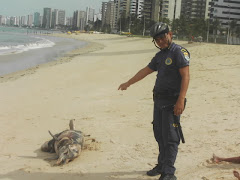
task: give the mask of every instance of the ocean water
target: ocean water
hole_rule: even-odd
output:
[[[4,27],[0,27],[0,55],[6,55],[16,53],[20,53],[31,50],[32,49],[44,48],[51,47],[55,45],[55,43],[51,41],[40,35],[40,30],[37,35],[37,31],[19,28]],[[47,33],[47,31],[43,32],[41,33]]]
[[[66,53],[75,49],[80,48],[86,45],[87,43],[68,38],[63,38],[51,36],[47,36],[47,35],[54,32],[50,31],[38,30],[31,29],[27,29],[11,27],[0,27],[0,76],[26,69],[51,61],[55,60],[59,57],[62,56]]]

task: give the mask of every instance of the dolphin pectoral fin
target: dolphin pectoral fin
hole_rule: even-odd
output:
[[[57,137],[53,135],[50,131],[48,131],[51,136],[52,136],[55,141],[57,141]]]

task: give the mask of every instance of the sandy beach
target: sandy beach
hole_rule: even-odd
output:
[[[141,68],[145,67],[158,50],[153,45],[150,38],[142,38],[100,34],[90,34],[68,35],[62,34],[58,36],[78,39],[90,42],[86,47],[76,50],[57,61],[52,62],[23,71],[7,75],[0,78],[0,119],[1,123],[0,172],[0,179],[9,180],[56,180],[63,180],[67,179],[76,180],[156,180],[160,177],[148,177],[145,173],[157,163],[158,148],[153,135],[152,126],[152,113],[153,109],[152,92],[156,76],[155,72],[133,86],[126,91],[118,91],[118,86],[129,79]],[[217,164],[210,161],[213,153],[224,157],[239,156],[240,142],[238,138],[240,125],[239,119],[240,115],[240,46],[235,46],[215,44],[197,43],[190,44],[184,41],[174,41],[189,50],[191,54],[190,66],[191,80],[187,95],[188,103],[181,120],[186,143],[179,146],[179,152],[176,164],[176,175],[179,180],[234,180],[232,170],[240,170],[240,164],[221,163]],[[77,159],[64,166],[53,166],[54,161],[44,160],[53,156],[53,154],[41,152],[40,148],[43,143],[51,138],[48,132],[57,133],[68,128],[69,119],[75,119],[75,127],[94,138],[97,142],[90,142]]]

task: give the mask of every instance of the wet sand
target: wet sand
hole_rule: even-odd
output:
[[[44,46],[40,44],[36,49],[31,49],[32,48],[30,45],[25,47],[27,48],[26,49],[22,49],[22,53],[20,48],[18,53],[18,51],[3,55],[0,55],[0,76],[2,76],[27,69],[35,67],[41,64],[45,64],[49,62],[57,60],[59,57],[63,57],[67,53],[76,49],[79,49],[87,45],[87,42],[85,42],[73,39],[53,36],[48,36],[44,35],[40,36],[38,35],[36,36],[32,35],[32,37],[41,38],[41,39],[45,39],[45,41],[50,41],[50,42],[55,45],[51,47],[44,47]],[[26,50],[30,47],[31,50]]]

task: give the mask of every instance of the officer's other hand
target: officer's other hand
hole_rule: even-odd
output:
[[[118,89],[119,90],[128,90],[126,89],[130,86],[128,82],[121,84]]]
[[[178,116],[182,114],[184,110],[184,100],[178,100],[175,105],[174,108],[174,115]]]

